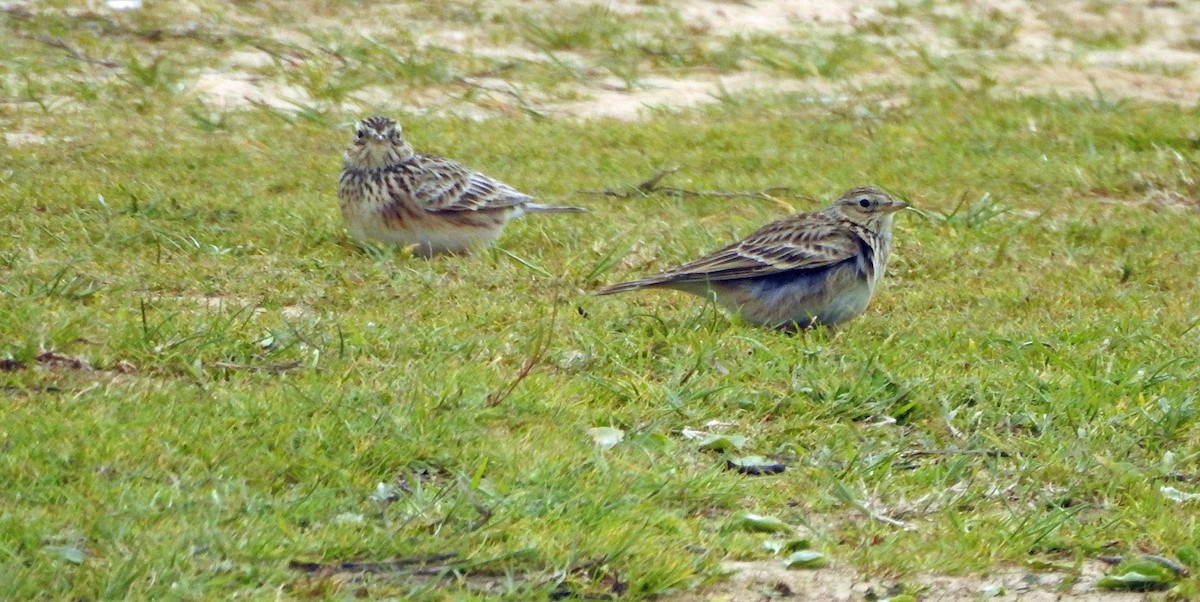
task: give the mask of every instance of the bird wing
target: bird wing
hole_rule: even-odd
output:
[[[431,156],[417,156],[413,168],[426,175],[414,183],[412,194],[414,199],[428,211],[484,211],[517,207],[528,203],[533,197],[522,193],[504,183],[472,170],[453,160]]]
[[[723,248],[709,255],[648,278],[646,285],[729,280],[768,275],[791,271],[820,269],[853,259],[869,246],[857,229],[847,222],[821,213],[798,215],[771,223],[756,231],[743,240]]]

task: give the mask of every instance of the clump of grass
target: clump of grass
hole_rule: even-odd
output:
[[[630,31],[628,24],[610,9],[599,5],[590,5],[581,10],[553,16],[542,16],[526,15],[522,19],[526,33],[526,37],[534,46],[551,50],[605,50],[614,47],[619,39]]]
[[[992,9],[984,11],[972,12],[957,18],[946,19],[941,26],[955,42],[963,48],[997,50],[1008,48],[1014,43],[1019,26],[1019,20],[997,9]]]
[[[858,37],[850,36],[836,36],[818,43],[798,41],[775,36],[756,35],[742,38],[736,37],[727,43],[728,52],[734,49],[750,61],[761,65],[772,71],[798,78],[816,77],[839,78],[872,66],[875,48]]]

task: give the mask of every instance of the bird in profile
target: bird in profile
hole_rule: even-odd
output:
[[[793,331],[818,325],[835,326],[863,314],[886,268],[891,247],[893,214],[909,205],[872,186],[850,189],[823,211],[793,215],[764,226],[744,239],[689,263],[638,280],[612,285],[594,293],[604,295],[646,288],[668,288],[713,298],[717,303],[752,324]]]
[[[359,243],[377,243],[412,248],[415,254],[427,257],[439,253],[462,253],[494,243],[509,220],[533,212],[586,212],[583,208],[537,204],[531,197],[504,183],[445,158],[417,153],[404,137],[400,125],[391,118],[375,116],[357,123],[354,137],[344,154],[338,189],[339,204],[350,236]]]

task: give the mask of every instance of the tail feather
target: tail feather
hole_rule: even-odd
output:
[[[529,213],[541,212],[550,213],[583,213],[590,212],[586,209],[572,206],[565,206],[549,205],[529,202],[524,205],[524,210]]]
[[[598,290],[592,294],[599,296],[612,294],[653,287],[665,285],[669,283],[668,279],[661,277],[653,276],[637,280],[620,283],[608,286]]]

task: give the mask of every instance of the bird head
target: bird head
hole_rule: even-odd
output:
[[[869,186],[852,189],[843,194],[834,204],[832,208],[835,212],[848,219],[855,222],[870,225],[881,223],[890,223],[892,214],[910,206],[907,202],[901,201],[893,197],[879,188]]]
[[[404,138],[401,126],[391,118],[376,116],[362,120],[356,125],[354,137],[344,156],[344,163],[347,168],[380,168],[406,160],[414,154],[412,148]]]

